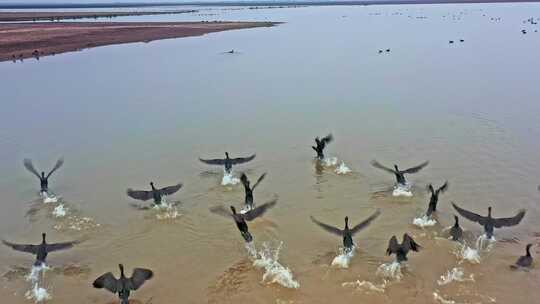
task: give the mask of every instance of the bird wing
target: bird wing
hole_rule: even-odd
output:
[[[200,161],[207,164],[212,165],[224,165],[225,163],[225,159],[203,159],[199,158]]]
[[[461,208],[456,205],[456,204],[452,202],[452,205],[457,212],[462,216],[467,219],[471,221],[476,222],[482,225],[484,225],[486,221],[487,218],[485,217],[472,212]]]
[[[165,187],[159,190],[162,195],[171,195],[177,192],[183,185],[182,183],[178,183],[178,184],[171,186]]]
[[[145,281],[150,279],[153,277],[153,273],[151,270],[147,269],[139,268],[135,268],[133,272],[132,277],[128,280],[129,284],[129,288],[133,290],[137,290],[139,288],[143,285]]]
[[[40,175],[34,167],[31,159],[24,159],[24,165],[26,169],[35,175],[39,178],[41,179],[41,177]]]
[[[256,157],[256,154],[254,154],[252,155],[247,157],[241,158],[235,158],[231,159],[231,163],[234,164],[240,164],[248,162],[252,160]]]
[[[209,209],[212,213],[226,217],[231,217],[232,215],[229,209],[225,208],[226,207],[219,205],[221,206],[212,207]]]
[[[325,137],[321,139],[321,143],[322,142],[326,144],[327,144],[333,141],[333,137],[332,134],[330,134]]]
[[[395,174],[395,172],[394,170],[384,166],[375,160],[373,160],[372,159],[371,164],[373,167],[381,169],[390,173]]]
[[[312,216],[310,217],[313,222],[318,225],[323,229],[326,230],[326,231],[339,236],[343,236],[343,230],[342,230],[338,228],[321,222],[317,220]]]
[[[118,281],[111,272],[109,272],[97,278],[93,283],[93,287],[101,289],[104,288],[113,293],[116,293],[118,290]]]
[[[524,216],[526,212],[526,210],[522,209],[513,217],[507,218],[499,218],[493,219],[494,221],[494,227],[499,228],[503,227],[514,226],[520,223]]]
[[[72,241],[70,242],[65,242],[59,243],[47,244],[47,248],[46,246],[48,252],[63,250],[68,249],[79,243],[78,241]]]
[[[421,246],[414,241],[412,237],[410,237],[406,232],[403,236],[402,246],[405,253],[411,250],[418,252],[420,250]]]
[[[253,185],[252,190],[254,190],[261,181],[265,178],[266,174],[267,173],[263,173],[259,178],[255,184]]]
[[[430,185],[429,183],[428,187],[428,191],[430,191],[432,195],[435,194],[435,191],[431,183]]]
[[[420,170],[429,164],[429,161],[425,161],[425,162],[417,166],[407,169],[401,172],[405,173],[410,174],[419,172]]]
[[[392,253],[396,253],[398,250],[400,246],[395,235],[394,236],[393,235],[389,241],[388,247],[386,251],[387,256],[388,255],[391,255]]]
[[[52,170],[48,173],[47,178],[49,178],[52,174],[53,173],[57,170],[63,165],[64,161],[63,157],[59,159],[58,159],[55,165]]]
[[[275,206],[277,202],[277,200],[273,200],[269,202],[268,202],[256,207],[245,213],[242,216],[245,220],[250,221],[254,220],[256,218],[261,216],[269,209]]]
[[[437,193],[444,193],[448,188],[448,181],[446,181],[442,186],[437,189]]]
[[[353,235],[366,227],[381,214],[380,210],[378,210],[362,222],[358,224],[352,228],[350,230]]]
[[[128,188],[126,192],[129,197],[139,200],[146,201],[152,198],[153,197],[152,192],[153,191],[135,190]]]
[[[17,251],[35,254],[37,254],[38,249],[39,245],[23,244],[16,244],[5,241],[2,241],[4,245],[8,246]]]

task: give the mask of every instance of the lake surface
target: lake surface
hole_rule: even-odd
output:
[[[129,273],[133,267],[149,267],[156,276],[132,296],[141,303],[532,303],[539,297],[540,270],[511,271],[508,266],[524,253],[525,243],[539,244],[540,114],[539,58],[540,27],[523,21],[540,17],[539,4],[456,5],[316,7],[252,10],[215,7],[208,15],[192,14],[116,18],[117,21],[257,20],[286,22],[276,27],[233,31],[180,39],[103,47],[17,63],[0,63],[1,120],[0,125],[0,237],[18,243],[38,243],[41,231],[49,233],[49,241],[84,240],[72,250],[50,254],[48,264],[62,271],[47,271],[43,283],[52,297],[50,303],[111,303],[115,296],[90,287],[96,277],[110,270],[117,275],[117,263],[124,263]],[[262,218],[248,224],[258,251],[279,252],[279,263],[290,270],[292,277],[270,260],[251,260],[233,221],[208,212],[211,207],[243,204],[243,186],[221,186],[222,169],[201,164],[197,158],[221,158],[226,150],[236,157],[257,153],[255,161],[236,167],[236,175],[245,170],[253,182],[265,171],[268,175],[255,192],[256,204],[278,198],[277,205]],[[455,255],[459,248],[445,238],[444,228],[453,224],[451,201],[483,215],[491,205],[497,218],[511,216],[524,207],[528,213],[518,227],[497,230],[492,250],[481,251],[481,263],[472,263]],[[33,258],[1,246],[0,251],[1,297],[4,303],[29,303],[24,294],[31,286],[15,269],[31,267]],[[353,237],[358,248],[347,269],[331,265],[342,239],[327,233],[309,221],[311,216],[340,228],[347,214],[354,225],[379,209],[383,213],[373,224]],[[136,211],[125,194],[126,188],[147,189],[150,180],[162,187],[182,182],[185,186],[168,200],[181,201],[174,211]],[[395,258],[384,255],[390,237],[406,231],[424,248],[418,253],[411,253],[401,279],[383,277],[377,269]],[[62,154],[66,164],[52,178],[50,186],[68,210],[64,218],[51,215],[56,204],[43,205],[37,194],[39,183],[21,164],[28,156],[39,169],[48,170]],[[369,166],[372,159],[407,168],[429,159],[429,166],[411,177],[413,197],[392,197],[393,176]],[[353,173],[337,175],[332,167],[315,169],[312,138],[330,133],[336,138],[327,148],[327,155],[343,161]],[[447,179],[451,187],[440,198],[437,225],[421,229],[411,223],[427,209],[429,182],[439,187]],[[437,282],[454,267],[463,272],[462,281]],[[462,219],[461,224],[474,238],[482,234],[482,227]],[[536,245],[531,251],[536,257],[540,251]]]

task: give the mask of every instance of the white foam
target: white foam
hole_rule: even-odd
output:
[[[173,203],[169,203],[167,202],[165,197],[163,196],[160,204],[154,204],[152,208],[157,211],[160,212],[156,214],[156,218],[159,220],[175,219],[183,214],[179,213],[176,207]]]
[[[417,226],[422,228],[427,227],[433,226],[437,224],[437,221],[431,218],[426,215],[421,216],[423,217],[416,218],[413,220],[413,224]]]
[[[299,289],[300,285],[293,277],[291,270],[287,267],[285,267],[278,262],[279,254],[283,244],[282,242],[274,249],[266,242],[262,244],[263,248],[258,252],[252,242],[246,244],[246,248],[250,257],[253,261],[254,266],[265,270],[262,280],[264,282],[273,283],[277,283],[287,288]]]
[[[41,196],[43,200],[43,203],[57,203],[58,201],[58,197],[53,194],[51,194],[47,192],[43,191],[42,193],[41,191]]]
[[[443,275],[441,275],[439,280],[437,280],[438,285],[445,285],[450,283],[454,281],[461,282],[470,281],[474,281],[474,275],[470,274],[468,278],[466,276],[465,278],[464,269],[460,267],[455,267],[451,270],[447,271],[447,273]]]
[[[233,172],[228,172],[224,171],[224,173],[221,184],[224,186],[229,185],[235,185],[239,183],[240,181],[240,179],[236,177],[234,177]]]
[[[69,208],[65,208],[63,204],[60,204],[54,208],[53,213],[52,211],[53,216],[58,217],[62,217],[66,216],[68,209]]]
[[[396,197],[401,196],[410,197],[413,195],[411,191],[412,185],[408,183],[404,185],[402,184],[398,184],[395,186],[394,187],[392,194],[392,195]]]
[[[392,262],[383,264],[379,266],[376,272],[377,275],[381,276],[386,279],[391,279],[399,281],[403,276],[402,272],[401,271],[401,264],[396,261]]]
[[[466,243],[459,247],[457,252],[454,254],[463,261],[466,261],[471,263],[476,264],[480,263],[481,259],[480,254],[483,251],[490,251],[493,247],[493,246],[496,241],[494,237],[488,239],[486,235],[484,234],[477,238],[475,245],[475,248],[469,247]]]
[[[252,210],[253,209],[251,205],[245,205],[239,212],[240,214],[244,214]]]
[[[40,266],[33,265],[30,272],[25,278],[28,281],[34,283],[38,282],[41,277],[41,275],[45,273],[46,271],[51,269],[50,267],[45,264],[38,265]]]
[[[348,167],[346,165],[342,160],[340,164],[335,170],[335,173],[341,175],[348,174],[353,171]]]
[[[355,253],[355,248],[353,245],[353,248],[349,249],[344,248],[340,248],[340,254],[334,258],[331,264],[333,266],[335,266],[341,268],[348,268],[351,260]]]
[[[342,287],[355,287],[358,289],[364,289],[369,291],[373,291],[381,293],[384,293],[386,287],[387,281],[385,280],[384,279],[382,284],[376,284],[369,281],[365,281],[355,280],[357,281],[350,282],[346,282],[342,283]]]
[[[443,304],[456,304],[456,302],[455,301],[446,299],[441,296],[436,292],[433,292],[434,299],[437,301],[438,301]]]
[[[336,157],[327,157],[322,160],[323,165],[327,167],[333,167],[337,165],[338,163],[338,158]]]
[[[463,261],[467,261],[474,264],[479,264],[481,260],[478,250],[470,247],[464,244],[459,252],[458,258],[459,256]]]
[[[35,303],[43,302],[44,301],[49,300],[52,298],[46,289],[42,287],[40,287],[38,283],[35,283],[32,289],[27,291],[25,294],[26,298],[30,300],[34,300]]]

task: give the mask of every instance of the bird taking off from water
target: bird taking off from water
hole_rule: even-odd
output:
[[[399,170],[398,166],[394,164],[394,169],[389,168],[381,164],[375,160],[374,159],[371,163],[372,166],[376,168],[381,169],[387,172],[394,174],[396,178],[397,184],[405,186],[407,182],[405,178],[405,174],[413,174],[418,172],[429,164],[428,160],[417,166],[404,170]]]
[[[328,144],[333,141],[333,137],[332,134],[329,134],[321,139],[318,137],[315,138],[316,146],[312,146],[312,149],[317,153],[317,157],[319,160],[323,160],[324,158],[324,150],[327,144]]]
[[[412,237],[410,237],[406,232],[403,236],[402,242],[403,243],[399,244],[395,235],[390,239],[386,253],[388,255],[395,254],[398,263],[408,260],[407,255],[410,250],[417,252],[420,250],[421,246],[414,241]]]
[[[171,195],[175,193],[182,187],[182,183],[160,189],[156,189],[153,182],[150,182],[151,189],[150,191],[140,190],[134,190],[130,188],[126,191],[127,195],[132,198],[139,200],[146,201],[153,198],[153,200],[156,205],[160,205],[162,202],[162,197],[165,196]]]
[[[267,173],[263,173],[252,187],[250,187],[250,182],[247,176],[243,173],[240,178],[243,185],[245,189],[245,203],[247,210],[249,210],[253,209],[254,205],[254,201],[253,192],[260,182],[265,178],[266,174]]]
[[[438,201],[439,195],[440,193],[444,193],[448,188],[448,182],[445,182],[443,185],[436,190],[433,188],[432,184],[428,184],[428,190],[430,191],[431,195],[429,204],[428,209],[426,213],[427,216],[429,216],[434,212],[436,212],[437,208]]]
[[[59,243],[46,243],[46,234],[42,232],[42,243],[37,245],[25,244],[17,244],[9,242],[4,240],[3,243],[8,246],[17,251],[28,253],[36,255],[36,260],[34,264],[36,266],[41,266],[42,264],[46,264],[46,260],[48,253],[52,252],[57,251],[68,249],[79,243],[78,241],[65,242]]]
[[[124,266],[121,264],[119,264],[120,274],[120,278],[116,279],[114,275],[110,272],[104,274],[96,279],[93,283],[94,288],[102,289],[104,288],[109,291],[115,294],[118,294],[121,304],[128,304],[131,291],[135,291],[141,287],[145,282],[153,277],[153,273],[151,270],[142,268],[135,268],[130,278],[125,277],[124,270]]]
[[[235,165],[246,163],[252,160],[256,157],[256,154],[246,157],[234,158],[230,158],[228,152],[225,152],[225,156],[227,156],[223,159],[205,159],[199,158],[200,161],[207,164],[212,165],[217,165],[224,166],[225,168],[226,173],[230,174],[232,170],[232,166]]]
[[[24,159],[24,164],[25,168],[36,176],[40,179],[41,192],[43,192],[47,193],[48,191],[48,180],[51,175],[62,166],[64,162],[64,158],[59,158],[61,159],[58,159],[55,165],[51,171],[50,171],[46,176],[44,171],[42,171],[40,175],[33,165],[32,160],[30,159]]]

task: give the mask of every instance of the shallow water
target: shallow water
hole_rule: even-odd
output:
[[[89,266],[89,272],[77,277],[46,273],[53,303],[107,303],[115,298],[109,293],[91,288],[92,280],[124,263],[127,269],[145,266],[155,271],[155,277],[132,296],[141,303],[175,303],[180,295],[185,303],[292,303],[362,302],[367,303],[430,303],[446,301],[464,303],[533,303],[539,296],[540,271],[514,272],[507,267],[523,254],[526,242],[538,243],[540,146],[540,108],[538,83],[540,35],[523,20],[540,17],[539,4],[318,7],[258,10],[219,10],[212,16],[185,15],[126,18],[122,20],[267,20],[288,22],[277,27],[216,33],[200,37],[104,47],[19,63],[0,63],[2,118],[0,122],[0,236],[13,242],[38,243],[43,230],[51,242],[84,239],[74,249],[49,255],[48,263],[55,268],[74,263]],[[283,242],[278,263],[289,269],[300,288],[287,288],[261,279],[267,269],[254,267],[233,222],[208,212],[213,205],[243,205],[244,195],[241,184],[221,186],[223,174],[200,174],[210,169],[197,158],[227,152],[237,155],[258,154],[253,162],[235,167],[235,172],[269,173],[255,191],[255,205],[279,196],[277,205],[249,225],[257,246],[269,241]],[[453,242],[436,237],[442,228],[453,224],[451,201],[484,215],[491,204],[495,216],[511,216],[521,207],[529,210],[519,227],[495,231],[497,241],[492,250],[480,253],[479,263],[460,262]],[[346,214],[353,223],[361,220],[381,208],[381,216],[353,238],[358,248],[348,268],[331,267],[340,238],[328,234],[308,220],[310,215],[338,225]],[[32,158],[37,168],[47,170],[60,155],[65,155],[65,164],[51,179],[50,186],[67,209],[65,217],[53,217],[54,203],[25,218],[37,199],[38,181],[21,166],[25,157]],[[125,195],[126,188],[146,189],[149,181],[164,185],[182,182],[185,186],[169,199],[180,202],[173,213],[131,208],[134,201]],[[384,254],[390,236],[409,232],[424,249],[409,254],[408,266],[400,280],[385,282],[376,269],[393,261]],[[394,177],[369,165],[371,160],[408,167],[430,159],[430,166],[407,178],[412,184],[413,197],[392,197]],[[440,184],[447,179],[451,185],[438,204],[437,225],[418,230],[411,221],[426,210],[429,199],[425,186],[429,183]],[[313,161],[313,138],[330,132],[336,137],[325,152],[354,170],[348,174],[337,174],[334,167],[317,167]],[[0,297],[7,303],[29,303],[24,295],[30,285],[23,279],[1,280]],[[0,246],[1,273],[21,265],[31,265],[33,258]],[[473,274],[475,281],[439,285],[440,276],[455,267],[462,267],[466,276]],[[474,235],[469,247],[482,232],[481,227],[463,219],[460,224]],[[229,49],[238,50],[239,54],[222,54]],[[388,48],[391,52],[378,55],[378,50]],[[516,283],[529,292],[515,289]]]

